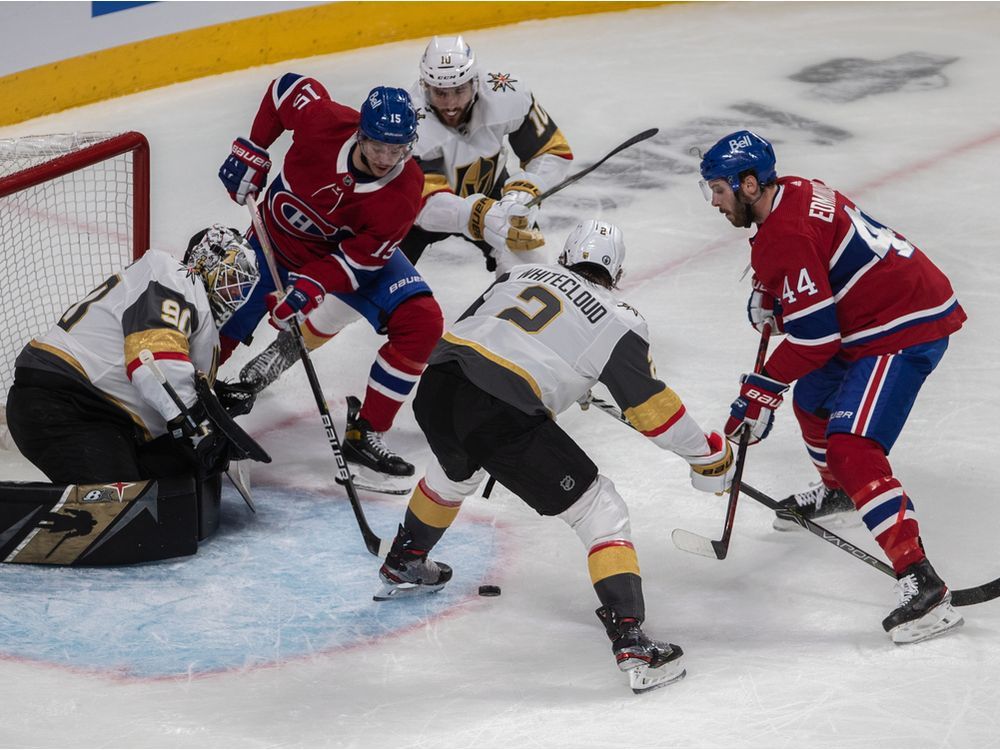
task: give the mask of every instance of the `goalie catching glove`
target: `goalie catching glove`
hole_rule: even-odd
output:
[[[247,139],[238,138],[232,143],[231,152],[219,170],[219,177],[234,201],[240,205],[245,205],[249,194],[260,194],[266,183],[269,170],[272,164],[268,152]]]
[[[466,234],[475,241],[484,241],[496,250],[507,249],[514,251],[534,250],[544,245],[545,240],[541,232],[534,225],[537,214],[537,207],[529,208],[518,201],[515,192],[509,192],[499,201],[483,196],[469,196],[472,203]]]
[[[729,443],[721,433],[715,431],[705,435],[710,452],[708,455],[689,459],[691,481],[694,488],[703,491],[721,494],[730,488],[735,471],[735,465],[733,452]]]

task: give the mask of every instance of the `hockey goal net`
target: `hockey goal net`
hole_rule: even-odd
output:
[[[14,361],[23,346],[34,336],[48,329],[71,304],[75,303],[114,272],[143,254],[149,243],[149,145],[142,133],[76,133],[0,139],[0,376],[0,426],[3,422],[3,404],[13,379]]]

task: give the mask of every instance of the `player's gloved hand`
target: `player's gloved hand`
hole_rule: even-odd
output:
[[[738,441],[744,424],[748,425],[750,430],[750,439],[748,444],[752,445],[764,439],[770,431],[774,420],[774,411],[783,401],[783,393],[788,389],[788,385],[760,374],[744,374],[741,378],[742,385],[740,395],[731,405],[731,413],[724,426],[724,431],[730,440]]]
[[[781,302],[770,293],[754,276],[752,280],[752,290],[747,303],[747,314],[750,324],[759,332],[763,332],[763,325],[766,320],[771,322],[772,333],[784,333]]]
[[[269,323],[280,330],[287,330],[292,323],[304,319],[316,307],[320,304],[325,296],[325,291],[319,283],[308,277],[290,275],[288,279],[293,280],[293,286],[283,295],[276,291],[268,293],[264,299],[270,313]]]
[[[179,450],[188,460],[194,468],[204,475],[212,475],[228,469],[230,442],[222,432],[216,429],[208,418],[204,405],[198,400],[188,411],[190,420],[182,413],[167,423],[168,430]]]
[[[234,201],[244,206],[249,194],[260,194],[266,184],[268,172],[271,166],[271,162],[268,152],[247,139],[239,137],[233,142],[230,154],[219,169],[219,177]]]
[[[214,384],[214,391],[219,401],[228,414],[233,417],[241,416],[250,412],[255,402],[258,393],[251,384],[240,381],[232,383],[220,380]]]
[[[512,200],[524,206],[536,198],[542,192],[531,174],[524,172],[520,172],[507,180],[502,189],[502,198],[506,198],[509,194]]]
[[[702,491],[723,494],[730,486],[736,469],[732,448],[724,436],[720,432],[714,431],[706,436],[710,453],[705,456],[689,458],[691,482],[694,488]]]
[[[509,194],[498,201],[483,196],[473,199],[467,234],[474,240],[483,240],[495,249],[500,250],[505,248],[514,251],[533,250],[544,245],[545,240],[541,232],[534,225],[537,214],[537,207],[529,208],[517,202],[513,194]]]

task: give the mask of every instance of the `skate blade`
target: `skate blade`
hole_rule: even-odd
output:
[[[373,601],[386,601],[402,599],[436,593],[444,588],[445,583],[432,585],[416,584],[384,584],[380,590],[373,595]]]
[[[398,477],[381,473],[368,468],[351,464],[352,482],[356,489],[375,493],[400,496],[411,494],[414,484],[414,477]]]
[[[679,659],[668,662],[657,668],[651,668],[645,665],[636,667],[629,672],[630,686],[634,694],[642,694],[668,685],[678,681],[686,675],[686,671]]]
[[[963,617],[955,611],[950,602],[950,593],[944,600],[921,618],[895,627],[889,633],[890,637],[895,644],[902,645],[920,642],[946,634],[956,629],[964,623]]]
[[[860,515],[855,511],[833,514],[813,519],[814,523],[818,524],[828,529],[839,528],[851,528],[860,526],[862,521]],[[776,516],[772,524],[773,529],[779,531],[790,531],[803,527],[794,518],[792,514],[776,511]]]

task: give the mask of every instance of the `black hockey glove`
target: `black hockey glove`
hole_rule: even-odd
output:
[[[230,442],[224,434],[214,426],[207,416],[205,406],[199,401],[187,410],[190,417],[182,414],[169,421],[167,427],[179,450],[199,473],[207,476],[219,473],[228,468],[230,455]]]
[[[217,381],[214,386],[215,393],[222,406],[231,417],[241,416],[249,413],[254,405],[257,393],[250,384],[240,381],[233,383],[222,381]]]

